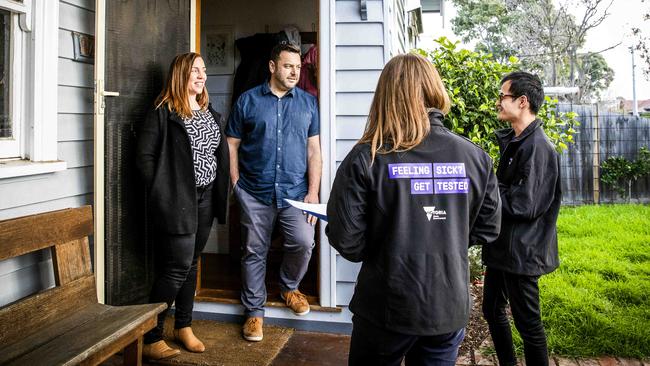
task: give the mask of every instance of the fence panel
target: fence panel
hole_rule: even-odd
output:
[[[563,204],[576,205],[598,203],[614,203],[625,202],[625,197],[620,197],[613,188],[605,185],[599,180],[600,172],[600,165],[608,158],[614,156],[621,156],[631,161],[636,159],[640,147],[650,147],[650,119],[599,111],[597,105],[561,105],[560,110],[564,112],[573,111],[577,113],[580,126],[576,128],[575,143],[570,145],[568,150],[561,154],[561,166],[563,197]],[[650,202],[650,177],[643,177],[633,184],[632,189],[631,202]]]

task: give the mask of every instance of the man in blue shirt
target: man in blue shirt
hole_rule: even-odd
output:
[[[267,255],[274,226],[277,221],[286,240],[283,246],[284,254],[280,270],[280,282],[281,296],[297,316],[309,313],[309,305],[306,298],[298,289],[299,284],[306,272],[314,244],[314,226],[316,218],[288,205],[285,198],[317,204],[322,167],[319,134],[319,118],[316,98],[296,86],[300,76],[301,61],[299,48],[290,44],[280,44],[273,49],[269,63],[271,75],[269,81],[247,91],[240,96],[231,112],[226,133],[230,149],[231,179],[241,210],[242,238],[244,250],[242,258],[242,282],[241,301],[245,308],[246,321],[243,327],[243,337],[250,341],[260,341],[263,337],[262,327],[266,297],[265,279]]]

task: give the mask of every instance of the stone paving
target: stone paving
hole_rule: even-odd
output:
[[[556,356],[551,356],[549,359],[549,365],[552,366],[632,366],[650,366],[650,359],[643,360],[635,359],[612,357],[607,356],[591,359],[582,359],[568,358]],[[498,364],[494,355],[484,355],[477,352],[474,355],[474,361],[472,361],[472,355],[460,355],[456,363],[457,366],[472,366],[476,365],[497,366]],[[525,366],[525,362],[523,360],[519,360],[518,365]]]
[[[639,359],[624,358],[605,356],[595,358],[581,359],[556,356],[549,357],[549,366],[650,366],[650,359],[639,360]],[[495,355],[491,355],[489,351],[493,346],[489,338],[483,342],[478,350],[473,350],[466,354],[459,356],[456,362],[456,366],[497,366],[498,363]],[[519,360],[517,365],[525,366],[524,360]]]

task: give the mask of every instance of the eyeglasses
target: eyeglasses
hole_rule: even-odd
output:
[[[502,102],[504,98],[509,97],[513,98],[513,100],[518,98],[521,96],[517,96],[512,94],[504,94],[500,92],[498,96],[499,102]]]

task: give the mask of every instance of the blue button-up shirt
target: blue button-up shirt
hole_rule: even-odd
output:
[[[303,201],[308,189],[307,169],[308,165],[308,138],[319,134],[319,116],[316,98],[298,87],[290,90],[280,99],[271,92],[268,82],[247,91],[240,96],[230,114],[226,135],[230,137],[241,139],[238,155],[240,176],[237,185],[266,205],[276,204],[278,208],[289,207],[284,198]]]

